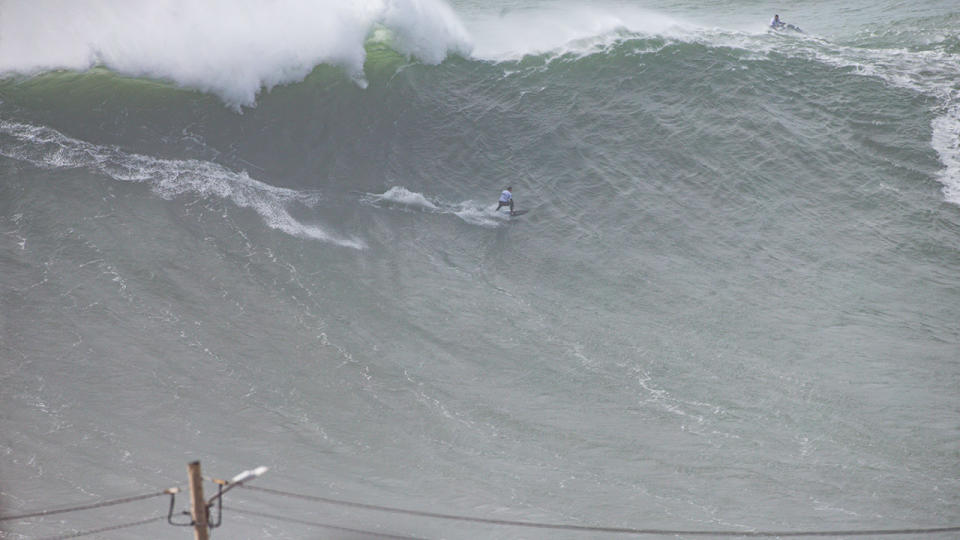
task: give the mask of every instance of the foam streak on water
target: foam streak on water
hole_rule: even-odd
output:
[[[4,140],[0,147],[0,154],[10,158],[26,161],[38,166],[54,168],[70,168],[85,167],[97,170],[117,180],[149,183],[162,197],[171,198],[186,194],[227,199],[240,207],[255,209],[269,226],[291,235],[315,239],[362,250],[366,245],[361,240],[340,238],[316,226],[303,224],[291,216],[286,207],[295,202],[311,206],[316,200],[316,194],[302,194],[292,190],[271,186],[253,179],[244,171],[234,173],[215,163],[196,160],[168,160],[124,152],[118,148],[95,145],[68,137],[52,129],[15,122],[0,121],[0,135]]]

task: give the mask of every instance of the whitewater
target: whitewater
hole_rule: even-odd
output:
[[[167,524],[168,487],[186,488],[186,463],[199,459],[208,477],[229,479],[246,470],[264,474],[225,494],[213,535],[232,538],[624,538],[644,529],[677,538],[774,531],[899,531],[897,538],[952,538],[960,525],[960,39],[960,10],[953,1],[770,3],[640,0],[603,2],[430,0],[296,1],[101,1],[81,3],[5,1],[0,6],[0,538],[182,538],[192,531]],[[522,217],[495,211],[499,192],[510,185]],[[804,32],[775,32],[766,27],[774,12]],[[174,523],[189,522],[187,496],[176,496]],[[72,510],[119,498],[117,505]]]

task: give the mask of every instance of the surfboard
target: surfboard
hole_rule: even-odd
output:
[[[800,34],[806,33],[802,29],[795,25],[791,24],[784,23],[780,27],[774,28],[770,28],[774,31],[779,32],[789,32],[802,33]]]
[[[511,213],[511,217],[518,216],[522,215],[530,211],[525,209],[523,210],[516,210]]]

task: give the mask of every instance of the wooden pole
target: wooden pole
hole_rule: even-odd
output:
[[[207,511],[206,504],[203,493],[203,481],[201,473],[200,461],[196,461],[188,464],[188,470],[189,484],[191,496],[191,513],[194,524],[195,531],[195,540],[209,540],[209,532],[207,520]]]

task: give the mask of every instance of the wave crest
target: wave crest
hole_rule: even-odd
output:
[[[2,3],[0,13],[0,74],[31,74],[62,69],[82,71],[100,65],[126,75],[170,80],[179,85],[219,95],[231,107],[253,106],[260,91],[304,79],[318,64],[341,65],[354,79],[363,84],[364,44],[376,27],[386,27],[398,52],[428,63],[439,63],[450,53],[468,54],[471,46],[466,31],[450,7],[441,0],[356,0],[352,2],[293,0],[279,4],[248,0],[221,0],[194,2],[187,0],[116,0],[93,3],[39,3],[27,0]]]

